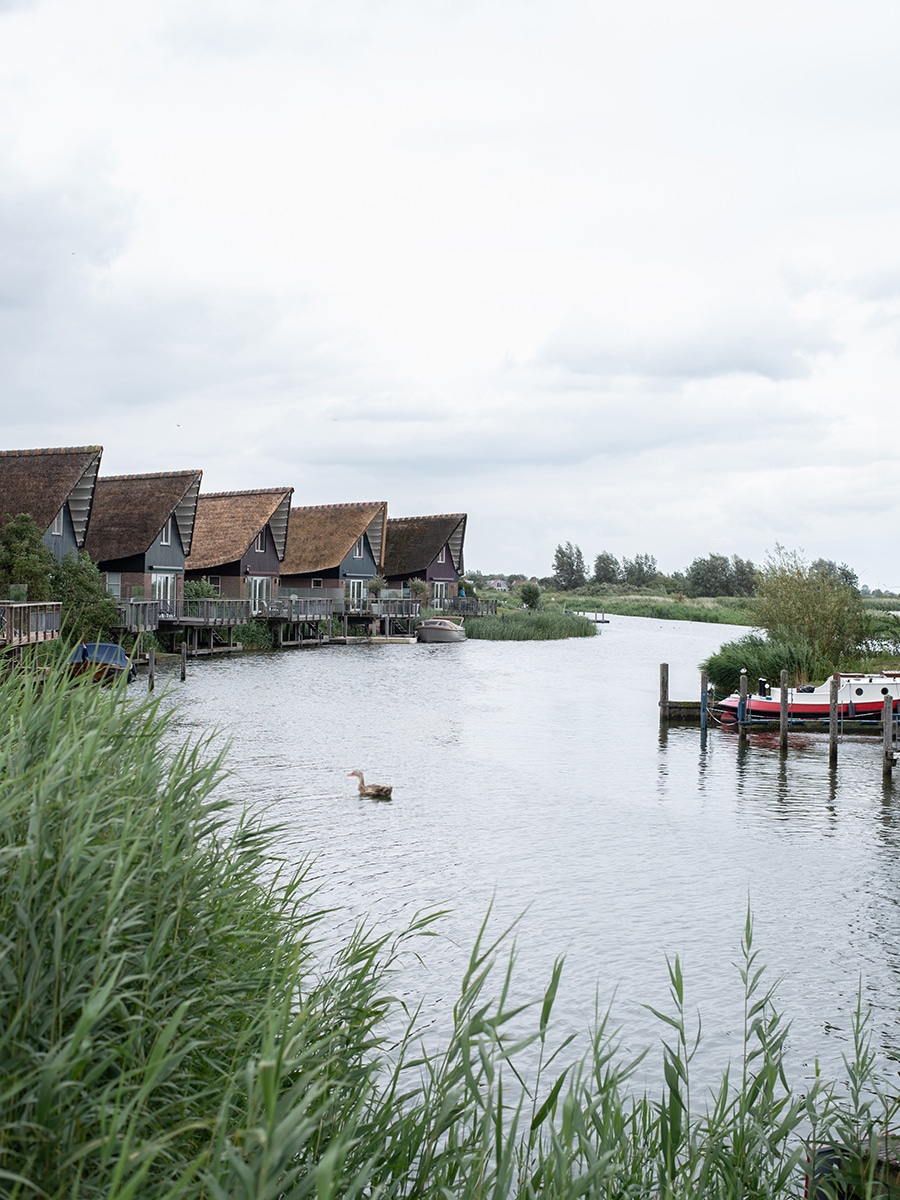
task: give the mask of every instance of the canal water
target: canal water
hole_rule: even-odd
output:
[[[661,1027],[646,1005],[669,1011],[667,957],[682,959],[688,1012],[702,1015],[703,1037],[695,1063],[695,1082],[712,1084],[740,1047],[742,992],[737,967],[746,912],[752,910],[755,943],[791,1028],[789,1051],[792,1080],[801,1090],[819,1062],[826,1077],[841,1078],[860,987],[882,1069],[893,1088],[898,1073],[893,1054],[900,1040],[900,792],[882,783],[879,741],[844,740],[836,774],[829,773],[826,738],[793,734],[787,760],[778,755],[777,735],[754,734],[744,752],[733,732],[713,728],[703,749],[697,728],[658,728],[658,663],[669,662],[673,699],[697,697],[700,659],[745,629],[614,616],[597,638],[550,642],[356,646],[225,657],[190,664],[187,683],[163,672],[167,700],[177,701],[179,728],[194,735],[215,728],[230,741],[228,790],[237,804],[251,803],[283,827],[277,850],[292,862],[308,861],[319,904],[332,910],[322,929],[332,947],[361,919],[377,930],[400,929],[422,910],[446,909],[437,938],[425,940],[399,973],[394,987],[411,1005],[421,1002],[437,1039],[446,1028],[465,963],[486,913],[495,934],[516,920],[515,995],[522,1000],[540,999],[555,957],[566,956],[556,1013],[558,1034],[585,1033],[608,1005],[627,1053],[652,1047],[645,1070],[659,1076]],[[389,804],[360,799],[347,772],[355,768],[395,789]]]

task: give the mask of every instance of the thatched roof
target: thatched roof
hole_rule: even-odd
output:
[[[198,500],[191,553],[185,564],[187,570],[207,570],[237,561],[247,552],[260,531],[268,524],[272,531],[279,559],[284,557],[288,518],[293,487],[201,494]]]
[[[190,552],[199,490],[202,474],[200,470],[112,476],[98,478],[86,548],[94,563],[111,561],[145,553],[159,535],[167,520],[174,514],[179,535],[186,554]]]
[[[29,513],[42,530],[48,529],[64,504],[68,501],[78,547],[83,547],[88,526],[102,451],[101,445],[79,447],[0,451],[0,524],[19,513]]]
[[[305,575],[338,567],[345,559],[361,536],[367,533],[379,571],[383,563],[387,514],[387,502],[372,502],[296,507],[291,509],[287,540],[287,547],[282,566],[282,575]]]
[[[453,565],[459,574],[463,573],[463,546],[467,516],[460,513],[388,519],[384,573],[387,579],[418,575],[423,577],[443,547],[448,544]]]

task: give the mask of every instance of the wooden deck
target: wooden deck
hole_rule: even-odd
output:
[[[58,639],[61,621],[61,604],[57,602],[22,603],[9,601],[0,601],[0,648],[15,648]]]

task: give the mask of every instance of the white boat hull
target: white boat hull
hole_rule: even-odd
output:
[[[417,641],[427,643],[440,643],[461,642],[466,640],[466,632],[462,626],[448,620],[440,619],[422,621],[416,628],[416,635]]]

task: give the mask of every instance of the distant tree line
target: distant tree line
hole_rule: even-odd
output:
[[[619,559],[609,551],[603,551],[594,558],[592,573],[588,569],[582,549],[571,542],[557,545],[553,560],[552,575],[541,582],[565,591],[593,586],[641,589],[654,588],[681,593],[689,597],[748,597],[756,595],[761,571],[754,563],[735,554],[730,557],[715,553],[695,558],[685,570],[668,575],[659,571],[656,558],[647,552]],[[853,588],[858,588],[858,576],[848,565],[819,558],[809,565],[811,572]]]

